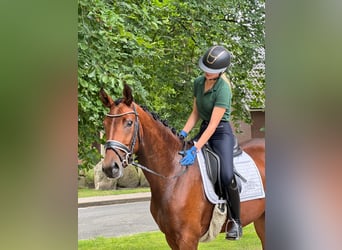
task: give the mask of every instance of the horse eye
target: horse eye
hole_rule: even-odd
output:
[[[133,122],[132,120],[128,120],[127,122],[127,126],[130,126],[128,127],[132,126]]]

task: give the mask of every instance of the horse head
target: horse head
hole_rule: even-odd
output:
[[[139,119],[133,99],[131,88],[125,83],[123,93],[124,98],[114,101],[102,88],[100,91],[100,98],[103,104],[109,109],[109,113],[106,116],[103,123],[106,137],[105,150],[105,156],[102,165],[102,169],[106,176],[112,178],[120,178],[123,174],[123,168],[127,166],[132,160],[132,154],[137,151],[138,144],[137,143],[137,139],[139,136]]]

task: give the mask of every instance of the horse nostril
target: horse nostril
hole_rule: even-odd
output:
[[[105,172],[104,167],[102,167],[102,171]]]
[[[114,168],[119,169],[119,165],[115,162],[114,166],[112,167]]]

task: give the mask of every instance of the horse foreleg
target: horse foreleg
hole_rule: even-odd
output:
[[[254,227],[258,236],[260,240],[262,245],[262,249],[265,250],[265,211],[258,219],[254,221]]]
[[[166,235],[166,239],[168,243],[172,250],[196,250],[198,249],[199,239],[196,239],[192,237],[188,237],[185,235],[184,235],[177,233],[177,237],[173,237],[176,235],[169,237]]]

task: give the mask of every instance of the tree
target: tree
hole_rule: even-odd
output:
[[[102,129],[102,121],[105,111],[98,97],[99,88],[104,87],[113,97],[120,97],[124,80],[134,88],[135,101],[148,107],[170,122],[178,130],[182,128],[192,108],[192,89],[193,79],[201,74],[197,65],[198,59],[207,48],[215,44],[221,44],[228,48],[233,54],[232,63],[228,74],[234,85],[233,105],[234,109],[232,114],[234,121],[251,121],[246,106],[264,107],[264,72],[258,75],[258,84],[255,84],[255,78],[250,73],[256,65],[264,64],[264,59],[261,55],[264,48],[264,37],[265,5],[264,1],[180,1],[160,0],[140,1],[80,0],[78,9],[79,19],[78,39],[79,59],[79,85],[78,89],[79,115],[79,158],[84,160],[84,167],[91,167],[99,161],[100,157],[93,143],[100,143],[99,133]]]

